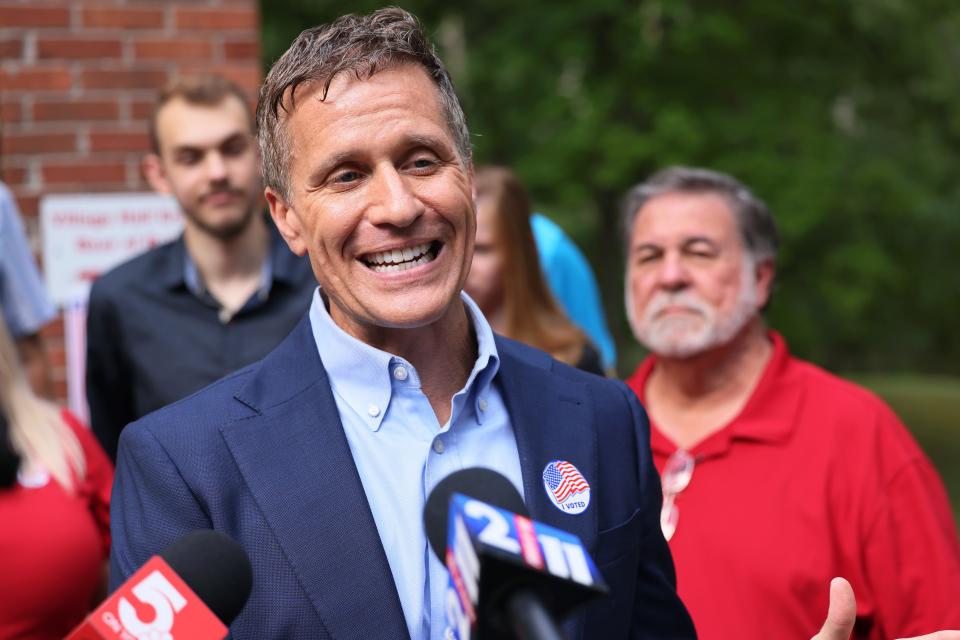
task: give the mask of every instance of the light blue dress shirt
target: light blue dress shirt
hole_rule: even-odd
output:
[[[429,547],[421,520],[426,498],[437,483],[452,472],[469,467],[486,467],[505,475],[523,496],[521,470],[514,432],[503,400],[494,381],[500,364],[492,331],[478,307],[466,294],[461,294],[478,341],[478,356],[464,387],[451,397],[451,416],[446,424],[441,425],[421,388],[419,374],[408,361],[370,346],[350,336],[333,322],[317,289],[309,314],[315,341],[330,383],[351,452],[359,473],[397,589],[411,640],[443,640],[446,626],[443,598],[449,574]]]

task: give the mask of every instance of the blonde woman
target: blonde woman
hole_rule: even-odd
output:
[[[104,595],[106,561],[109,548],[109,500],[113,471],[109,461],[89,431],[74,416],[37,397],[31,389],[6,326],[0,312],[0,639],[62,639]]]
[[[604,375],[599,354],[583,332],[572,323],[554,299],[542,274],[530,221],[531,205],[526,189],[511,169],[495,166],[478,166],[475,171],[475,185],[477,196],[477,220],[476,241],[471,269],[464,288],[478,305],[496,332],[548,352],[556,359],[592,373]]]

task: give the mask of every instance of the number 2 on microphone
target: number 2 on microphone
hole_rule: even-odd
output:
[[[510,524],[500,511],[484,503],[474,500],[470,500],[464,504],[464,512],[469,518],[486,520],[486,524],[477,537],[480,541],[512,554],[519,554],[521,550],[520,543],[510,535]]]

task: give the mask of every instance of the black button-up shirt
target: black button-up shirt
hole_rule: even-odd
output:
[[[87,321],[87,394],[93,431],[111,458],[115,460],[118,438],[123,427],[141,416],[184,397],[230,373],[262,358],[291,331],[307,310],[316,284],[308,259],[293,255],[270,223],[271,244],[261,286],[237,313],[229,316],[203,286],[182,239],[155,248],[111,270],[96,281],[91,289]]]

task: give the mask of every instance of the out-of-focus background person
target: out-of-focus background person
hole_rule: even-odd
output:
[[[780,237],[771,211],[737,179],[715,171],[677,166],[662,170],[628,191],[623,208],[627,253],[626,308],[636,339],[652,352],[627,381],[649,413],[653,459],[661,475],[664,498],[660,521],[676,564],[678,590],[703,640],[809,637],[819,628],[832,577],[846,577],[856,595],[855,638],[886,639],[960,627],[960,546],[941,479],[896,415],[875,395],[792,355],[784,338],[769,327],[762,311],[771,300]]]
[[[52,395],[50,368],[40,329],[54,317],[55,311],[48,298],[24,233],[15,200],[6,185],[0,182],[0,305],[3,309],[3,317],[14,340],[25,371],[30,384],[37,393],[48,397]]]
[[[217,75],[200,75],[174,79],[157,96],[150,125],[152,151],[143,157],[143,170],[154,190],[175,197],[184,215],[183,235],[137,256],[102,275],[91,287],[87,325],[87,391],[92,429],[111,459],[115,458],[119,434],[128,423],[181,398],[264,356],[289,333],[309,306],[316,283],[307,260],[293,255],[264,214],[258,150],[254,135],[253,114],[241,87]]]
[[[475,169],[475,183],[477,195],[477,230],[473,261],[465,288],[486,316],[495,332],[542,349],[562,361],[589,372],[603,375],[603,368],[598,351],[562,311],[552,296],[542,274],[530,222],[531,206],[527,191],[512,170],[497,166],[480,166]]]
[[[0,639],[56,640],[64,637],[106,593],[106,560],[109,552],[109,501],[113,475],[112,465],[89,431],[71,414],[38,397],[30,387],[5,323],[0,317]]]

